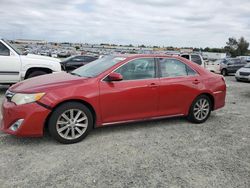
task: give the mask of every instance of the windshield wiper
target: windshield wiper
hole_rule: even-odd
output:
[[[70,72],[69,74],[81,77],[82,76],[78,74],[73,72]]]

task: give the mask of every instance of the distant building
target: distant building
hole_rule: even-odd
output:
[[[22,44],[47,44],[47,41],[43,40],[39,40],[25,39],[18,39],[14,40],[15,43]]]
[[[212,60],[222,59],[227,57],[227,54],[226,53],[222,53],[208,52],[202,52],[202,55],[204,59],[214,59]]]

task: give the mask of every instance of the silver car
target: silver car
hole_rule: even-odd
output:
[[[243,67],[241,68],[236,72],[235,77],[237,81],[250,81],[250,63],[248,63]]]

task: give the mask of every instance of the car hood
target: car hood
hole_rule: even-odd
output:
[[[60,62],[60,59],[53,58],[51,57],[38,55],[32,54],[28,54],[25,56],[21,56],[23,57],[31,59],[48,60],[46,61],[55,62]]]
[[[250,68],[243,68],[245,67],[239,69],[240,72],[245,72],[250,73]]]
[[[44,92],[48,91],[48,90],[60,88],[74,85],[78,83],[82,83],[87,81],[87,80],[91,78],[86,78],[73,75],[63,72],[59,73],[57,73],[40,76],[25,80],[16,84],[9,88],[9,90],[15,93],[27,93]]]

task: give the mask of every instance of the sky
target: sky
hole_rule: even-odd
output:
[[[173,46],[178,47],[223,47],[230,36],[238,38],[242,36],[250,42],[250,0],[182,0],[0,0],[0,37],[8,39],[36,39],[59,42],[105,43],[143,45]]]

